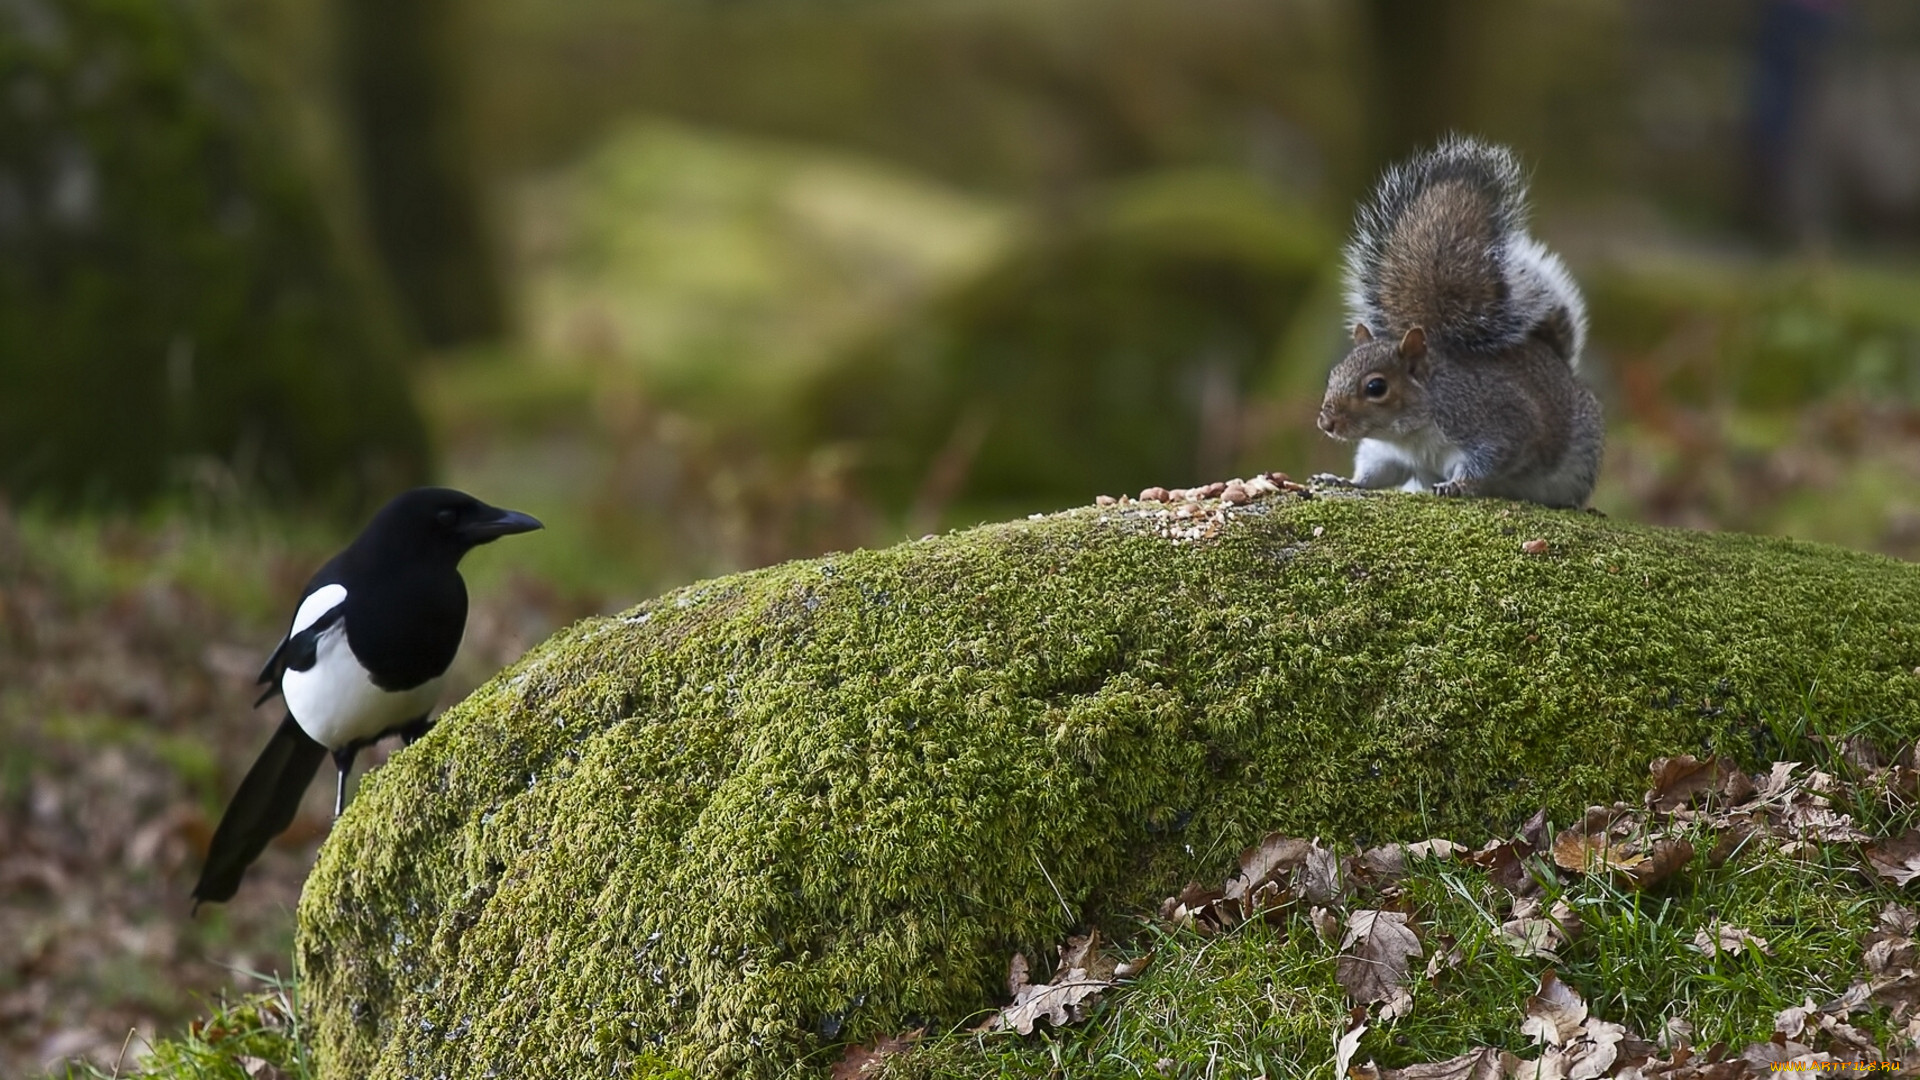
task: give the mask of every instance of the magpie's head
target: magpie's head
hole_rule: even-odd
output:
[[[442,488],[416,488],[394,498],[376,514],[359,541],[392,556],[442,558],[457,562],[469,549],[502,536],[542,529],[542,523],[528,514],[491,506],[463,492]]]

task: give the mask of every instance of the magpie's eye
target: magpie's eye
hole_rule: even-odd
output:
[[[457,512],[449,507],[438,511],[435,516],[436,520],[440,526],[450,528],[456,524],[458,517]]]
[[[1370,399],[1377,400],[1383,398],[1388,392],[1388,381],[1381,376],[1375,376],[1367,380],[1364,386],[1364,393]]]

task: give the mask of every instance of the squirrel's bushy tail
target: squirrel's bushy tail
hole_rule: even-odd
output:
[[[1353,239],[1346,250],[1346,284],[1351,317],[1379,335],[1399,336],[1414,326],[1423,327],[1429,340],[1441,349],[1482,352],[1502,349],[1540,332],[1573,364],[1577,364],[1586,335],[1585,305],[1562,260],[1527,234],[1526,185],[1517,159],[1505,148],[1454,135],[1431,150],[1389,169],[1358,215]]]

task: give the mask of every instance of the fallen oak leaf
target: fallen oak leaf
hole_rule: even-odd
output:
[[[1880,839],[1868,844],[1863,850],[1869,869],[1876,875],[1897,885],[1904,885],[1920,877],[1920,829],[1910,829],[1899,836]]]
[[[1724,830],[1719,833],[1707,857],[1709,868],[1718,869],[1737,855],[1746,850],[1759,834],[1758,828],[1749,820],[1736,820],[1727,822]]]
[[[1383,883],[1395,881],[1405,876],[1410,861],[1433,859],[1451,859],[1468,856],[1468,848],[1445,839],[1433,838],[1411,844],[1388,844],[1365,850],[1351,862],[1355,868],[1372,880]]]
[[[1755,795],[1756,786],[1748,775],[1730,758],[1724,756],[1702,761],[1690,754],[1654,759],[1649,766],[1653,786],[1645,795],[1645,803],[1654,810],[1668,813],[1706,802],[1717,801],[1725,805],[1736,805]]]
[[[1405,913],[1371,909],[1353,911],[1348,917],[1348,931],[1341,945],[1342,953],[1336,962],[1336,979],[1356,1004],[1388,1003],[1400,1016],[1411,1003],[1408,988],[1408,960],[1422,955],[1422,947]]]
[[[1559,979],[1555,971],[1549,967],[1542,977],[1539,989],[1526,1003],[1521,1033],[1536,1042],[1548,1046],[1561,1046],[1572,1040],[1588,1018],[1588,1006],[1579,995]]]
[[[1152,963],[1152,952],[1124,964],[1103,952],[1097,928],[1082,936],[1076,935],[1060,948],[1060,962],[1052,981],[1037,985],[1030,982],[1029,965],[1023,953],[1016,953],[1010,961],[1008,983],[1014,1002],[989,1018],[980,1028],[987,1030],[1010,1027],[1022,1035],[1029,1035],[1042,1018],[1056,1028],[1085,1019],[1086,1009],[1099,994],[1118,985],[1120,980],[1142,972]]]
[[[1330,850],[1320,847],[1316,839],[1307,856],[1306,863],[1300,876],[1300,893],[1311,903],[1324,906],[1332,906],[1344,897],[1348,888],[1346,876],[1341,872],[1339,858]]]
[[[1356,1007],[1349,1013],[1348,1028],[1336,1041],[1335,1077],[1348,1077],[1352,1071],[1350,1067],[1352,1060],[1357,1053],[1360,1040],[1368,1029],[1367,1010],[1363,1007]]]
[[[1467,863],[1486,870],[1493,884],[1511,893],[1536,891],[1539,885],[1528,872],[1526,860],[1539,848],[1523,840],[1492,841],[1477,851],[1465,856]]]
[[[1851,1056],[1875,1060],[1885,1057],[1868,1033],[1845,1022],[1841,1019],[1827,1014],[1820,1014],[1815,1018],[1819,1031],[1827,1037],[1828,1046],[1840,1046]]]
[[[1089,979],[1083,969],[1068,969],[1048,984],[1026,987],[1013,1004],[1001,1010],[997,1017],[996,1027],[1010,1027],[1022,1035],[1031,1035],[1038,1022],[1044,1019],[1057,1029],[1084,1018],[1083,1006],[1103,991],[1115,985],[1112,981]]]
[[[1433,981],[1441,973],[1458,967],[1464,962],[1465,956],[1453,935],[1442,933],[1435,937],[1436,948],[1431,953],[1425,974],[1428,981]]]
[[[1161,918],[1178,928],[1190,926],[1203,933],[1220,933],[1237,927],[1243,920],[1239,900],[1227,898],[1222,890],[1209,888],[1190,882],[1177,896],[1164,899],[1160,909]]]
[[[1489,1048],[1483,1048],[1440,1062],[1410,1065],[1403,1068],[1386,1070],[1380,1074],[1380,1080],[1502,1080],[1501,1057],[1499,1051]]]
[[[1722,953],[1736,957],[1749,948],[1763,955],[1773,955],[1768,941],[1753,934],[1744,928],[1717,919],[1696,932],[1692,947],[1706,956],[1716,956]]]
[[[1309,913],[1309,920],[1318,936],[1327,946],[1337,948],[1343,935],[1342,925],[1339,917],[1323,907],[1313,907]]]
[[[1661,839],[1653,842],[1640,862],[1622,871],[1622,875],[1633,889],[1644,889],[1662,881],[1683,869],[1691,862],[1695,854],[1694,846],[1686,839]]]
[[[1543,916],[1538,899],[1524,898],[1514,905],[1511,918],[1499,928],[1500,937],[1517,958],[1544,958],[1555,962],[1559,959],[1557,949],[1579,935],[1583,925],[1577,914],[1564,900],[1556,900],[1551,910]]]
[[[1798,1038],[1804,1031],[1809,1018],[1820,1011],[1809,996],[1803,1005],[1785,1008],[1775,1014],[1773,1028],[1774,1032],[1788,1039]]]
[[[1751,1044],[1741,1054],[1739,1060],[1756,1072],[1779,1071],[1774,1066],[1794,1064],[1831,1064],[1835,1060],[1823,1053],[1815,1053],[1810,1046],[1786,1038],[1777,1033],[1768,1042]]]

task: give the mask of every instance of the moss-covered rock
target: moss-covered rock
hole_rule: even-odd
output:
[[[427,441],[405,380],[403,343],[335,241],[315,191],[222,56],[195,6],[171,0],[29,0],[0,10],[0,360],[0,493],[80,503],[155,495],[208,459],[271,491],[338,494],[345,500],[390,490],[425,473]]]
[[[1192,877],[1213,878],[1240,847],[1269,827],[1342,839],[1487,836],[1545,805],[1563,814],[1638,790],[1650,755],[1710,748],[1763,759],[1780,727],[1840,715],[1920,736],[1920,570],[1880,557],[1773,539],[1652,529],[1579,514],[1397,494],[1266,500],[1234,512],[1213,538],[1176,544],[1152,510],[1093,508],[717,579],[564,631],[447,715],[433,735],[374,774],[325,846],[300,908],[299,961],[326,1077],[644,1075],[663,1062],[705,1073],[769,1075],[830,1060],[832,1042],[964,1017],[994,1000],[1010,949],[1046,950],[1077,924],[1117,921]]]

